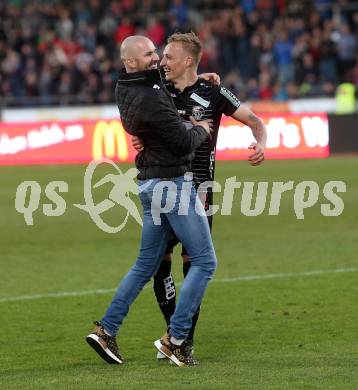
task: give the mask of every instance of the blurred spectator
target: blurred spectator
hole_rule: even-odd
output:
[[[124,17],[116,30],[114,38],[115,38],[116,42],[120,43],[121,42],[126,38],[129,36],[134,35],[136,34],[136,30],[135,27],[129,18],[130,17]]]
[[[280,83],[284,85],[289,81],[293,80],[293,74],[294,70],[293,65],[293,58],[292,54],[293,48],[293,44],[289,41],[287,32],[283,30],[279,33],[279,37],[274,46],[274,50],[275,60],[277,67],[278,75]]]
[[[218,41],[214,35],[212,30],[209,22],[204,22],[201,27],[200,32],[199,30],[198,35],[202,43],[202,55],[200,63],[201,69],[208,71],[217,70],[217,71],[221,73],[221,70],[219,71],[218,58],[219,54],[218,45]]]
[[[228,73],[223,81],[223,82],[231,91],[237,95],[241,95],[240,94],[244,89],[238,72],[233,71],[229,73]],[[241,96],[240,99],[244,100]]]
[[[331,17],[332,13],[332,8],[333,0],[314,0],[315,7],[320,14],[322,18],[323,19],[327,19]]]
[[[337,50],[339,65],[340,72],[344,74],[345,73],[354,66],[355,62],[355,58],[357,50],[357,39],[351,32],[350,26],[347,24],[343,24],[340,28],[340,32],[337,45]]]
[[[276,101],[284,101],[288,100],[288,94],[287,89],[286,89],[280,84],[278,83],[274,85],[273,90],[273,100]]]
[[[253,78],[258,76],[259,72],[259,67],[261,55],[261,40],[259,35],[255,34],[253,34],[250,40],[250,48],[247,57],[247,61],[246,65],[247,67],[246,72],[246,76],[249,78]]]
[[[307,76],[312,75],[314,79],[315,77],[316,79],[316,68],[314,62],[313,57],[310,52],[305,52],[297,61],[296,65],[295,74],[295,81],[296,81],[298,85],[300,85],[306,80]]]
[[[178,25],[179,29],[185,27],[187,22],[188,16],[188,8],[184,2],[183,0],[174,0],[171,5],[169,9],[169,14],[177,20]]]
[[[160,21],[153,17],[150,17],[148,20],[147,29],[145,33],[145,34],[157,47],[161,47],[164,44],[165,40],[165,29],[164,25]]]
[[[196,31],[204,45],[200,71],[215,71],[220,74],[223,84],[229,87],[242,99],[256,100],[269,99],[280,101],[302,97],[321,96],[334,96],[336,87],[349,76],[358,87],[358,12],[349,12],[344,7],[346,1],[320,0],[308,0],[304,2],[296,0],[175,0],[78,0],[71,2],[63,0],[47,1],[0,1],[0,97],[7,105],[42,105],[59,104],[110,103],[114,101],[114,88],[118,71],[122,66],[119,54],[120,44],[128,35],[145,34],[162,50],[167,36],[176,31]]]
[[[269,72],[262,72],[261,74],[260,72],[259,87],[259,98],[262,100],[271,100],[273,96],[273,90],[271,86],[272,84],[271,76]]]
[[[336,48],[334,43],[331,38],[331,33],[330,27],[326,27],[323,33],[322,41],[320,45],[320,59],[318,68],[319,72],[320,79],[323,81],[330,81],[336,84],[337,80],[337,65]]]
[[[246,92],[246,96],[248,100],[258,100],[260,95],[260,91],[258,87],[257,79],[256,78],[252,78],[248,80],[247,90]]]

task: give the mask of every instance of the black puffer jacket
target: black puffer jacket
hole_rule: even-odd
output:
[[[154,70],[131,73],[121,72],[116,87],[116,99],[124,128],[129,134],[138,136],[143,139],[145,147],[143,152],[139,153],[136,158],[136,165],[139,171],[138,179],[179,177],[189,170],[194,155],[193,151],[206,139],[207,134],[204,128],[200,126],[195,126],[188,129],[178,114],[170,95],[162,83],[159,70]]]

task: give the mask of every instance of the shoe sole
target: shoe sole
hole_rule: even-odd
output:
[[[111,364],[123,364],[123,360],[120,359],[113,354],[108,348],[104,348],[100,341],[100,339],[97,335],[93,334],[89,334],[86,338],[87,343],[95,350],[100,357],[108,363]]]
[[[156,357],[157,359],[158,360],[160,361],[167,360],[167,355],[166,357],[163,353],[162,354],[159,350]]]
[[[156,340],[154,343],[155,347],[157,348],[159,352],[166,356],[172,362],[178,366],[181,367],[186,367],[186,365],[182,362],[180,362],[176,356],[171,352],[169,348],[162,344],[160,340]]]

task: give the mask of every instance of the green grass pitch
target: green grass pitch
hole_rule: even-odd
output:
[[[183,369],[170,366],[167,362],[157,362],[153,341],[163,333],[165,328],[150,285],[144,290],[131,309],[118,338],[126,363],[122,366],[107,365],[85,343],[84,338],[92,328],[92,321],[102,316],[113,295],[112,291],[96,291],[103,289],[114,289],[135,259],[139,245],[140,227],[131,219],[125,229],[116,235],[105,234],[96,227],[86,213],[73,207],[73,203],[83,203],[83,174],[86,166],[26,167],[0,167],[0,324],[0,389],[255,389],[358,389],[358,383],[358,203],[358,157],[339,157],[322,160],[268,161],[261,167],[251,167],[245,162],[221,162],[217,164],[217,180],[223,184],[227,177],[235,176],[242,181],[293,181],[314,180],[322,187],[329,180],[341,180],[347,183],[347,192],[340,194],[346,207],[340,217],[323,217],[320,212],[320,203],[327,203],[321,194],[318,204],[305,211],[305,220],[297,220],[294,213],[292,192],[283,196],[279,216],[268,216],[267,208],[259,217],[245,217],[240,211],[241,189],[236,192],[232,216],[215,216],[213,236],[219,262],[215,277],[206,294],[197,328],[195,352],[201,363],[198,367]],[[69,192],[62,195],[67,203],[66,213],[59,217],[45,217],[40,209],[34,213],[34,226],[26,226],[23,216],[16,212],[14,205],[16,188],[23,180],[37,180],[42,186],[41,203],[49,203],[44,194],[45,185],[51,180],[63,180],[69,183]],[[108,223],[114,224],[123,219],[123,213],[118,206],[103,215]],[[173,266],[176,280],[181,281],[181,260],[177,249]],[[97,201],[104,199],[110,189],[109,184],[95,193]],[[68,292],[80,293],[72,296],[60,295]],[[31,299],[11,300],[25,295]],[[108,171],[105,166],[98,175]],[[334,272],[337,268],[346,272]]]

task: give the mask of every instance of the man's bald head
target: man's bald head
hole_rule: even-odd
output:
[[[157,68],[157,65],[159,58],[156,52],[155,53],[156,48],[151,40],[144,36],[136,35],[128,37],[123,41],[121,46],[120,51],[121,58],[123,62],[127,72],[129,73]]]
[[[123,41],[120,48],[120,52],[121,58],[123,61],[129,59],[134,58],[138,55],[138,51],[139,51],[147,44],[149,44],[153,42],[148,38],[144,36],[138,35],[134,35],[126,38]]]

